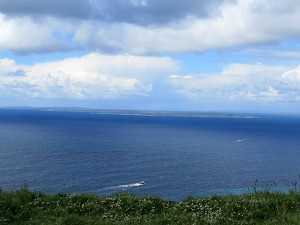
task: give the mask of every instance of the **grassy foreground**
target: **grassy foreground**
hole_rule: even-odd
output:
[[[138,224],[159,224],[163,225],[168,224],[226,224],[230,225],[237,224],[286,224],[290,225],[295,224],[300,224],[300,194],[292,191],[288,194],[264,192],[259,192],[237,196],[216,196],[200,198],[190,198],[179,202],[163,200],[155,197],[137,197],[130,194],[122,194],[110,197],[100,197],[96,195],[88,195],[84,194],[78,195],[59,194],[53,195],[46,195],[39,193],[30,192],[26,187],[14,192],[5,192],[0,189],[0,224],[27,225],[79,225]]]

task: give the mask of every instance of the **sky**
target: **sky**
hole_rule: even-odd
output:
[[[300,113],[300,0],[294,0],[162,0],[0,0],[0,106],[67,107],[84,107],[104,109],[128,109],[151,110],[219,112]]]

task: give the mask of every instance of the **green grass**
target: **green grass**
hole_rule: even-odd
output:
[[[155,197],[139,197],[128,194],[120,194],[115,196],[105,197],[100,197],[96,195],[81,194],[81,195],[58,194],[54,195],[46,195],[39,193],[30,192],[26,187],[13,192],[5,192],[0,189],[0,224],[15,225],[90,225],[131,224],[147,224],[151,225],[180,224],[226,224],[230,225],[239,224],[259,224],[272,225],[276,224],[285,225],[300,224],[300,194],[295,192],[290,192],[287,194],[264,191],[238,196],[233,195],[225,196],[215,196],[199,198],[189,198],[183,201],[178,202],[165,200]]]

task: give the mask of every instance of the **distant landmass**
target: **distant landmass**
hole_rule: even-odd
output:
[[[121,115],[144,116],[152,116],[185,117],[197,117],[220,118],[260,118],[257,116],[244,114],[232,113],[225,113],[203,112],[195,112],[173,111],[159,111],[137,110],[130,110],[108,109],[95,109],[91,108],[71,107],[32,107],[20,106],[16,106],[14,107],[1,107],[4,108],[16,109],[31,110],[51,111],[80,112],[86,112],[98,114],[110,114]]]

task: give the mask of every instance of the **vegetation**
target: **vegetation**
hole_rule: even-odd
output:
[[[284,225],[300,224],[300,193],[293,191],[287,194],[281,193],[274,193],[266,191],[250,193],[239,196],[215,196],[199,198],[189,198],[183,201],[178,202],[165,200],[155,197],[137,197],[127,193],[108,197],[100,197],[96,195],[89,195],[85,194],[77,195],[62,194],[50,195],[45,195],[40,193],[30,192],[26,187],[13,192],[6,192],[0,189],[0,224],[15,225],[19,224],[26,225],[100,225],[119,224],[123,225],[130,224],[147,224],[152,225],[159,224],[163,225],[168,224],[226,224],[230,225],[239,224],[264,224],[269,225],[277,224]]]
[[[45,195],[40,193],[30,192],[26,187],[17,191],[9,192],[0,191],[0,224],[27,225],[52,225],[56,224],[63,225],[74,225],[127,224],[212,224],[264,224],[268,225],[275,224],[300,224],[300,193],[292,191],[287,194],[281,193],[274,193],[266,191],[250,193],[239,196],[215,196],[199,198],[189,198],[183,201],[178,202],[165,200],[155,197],[137,197],[131,194],[126,193],[108,197],[100,197],[96,195],[89,195],[85,194],[77,195],[62,194],[50,195]]]

